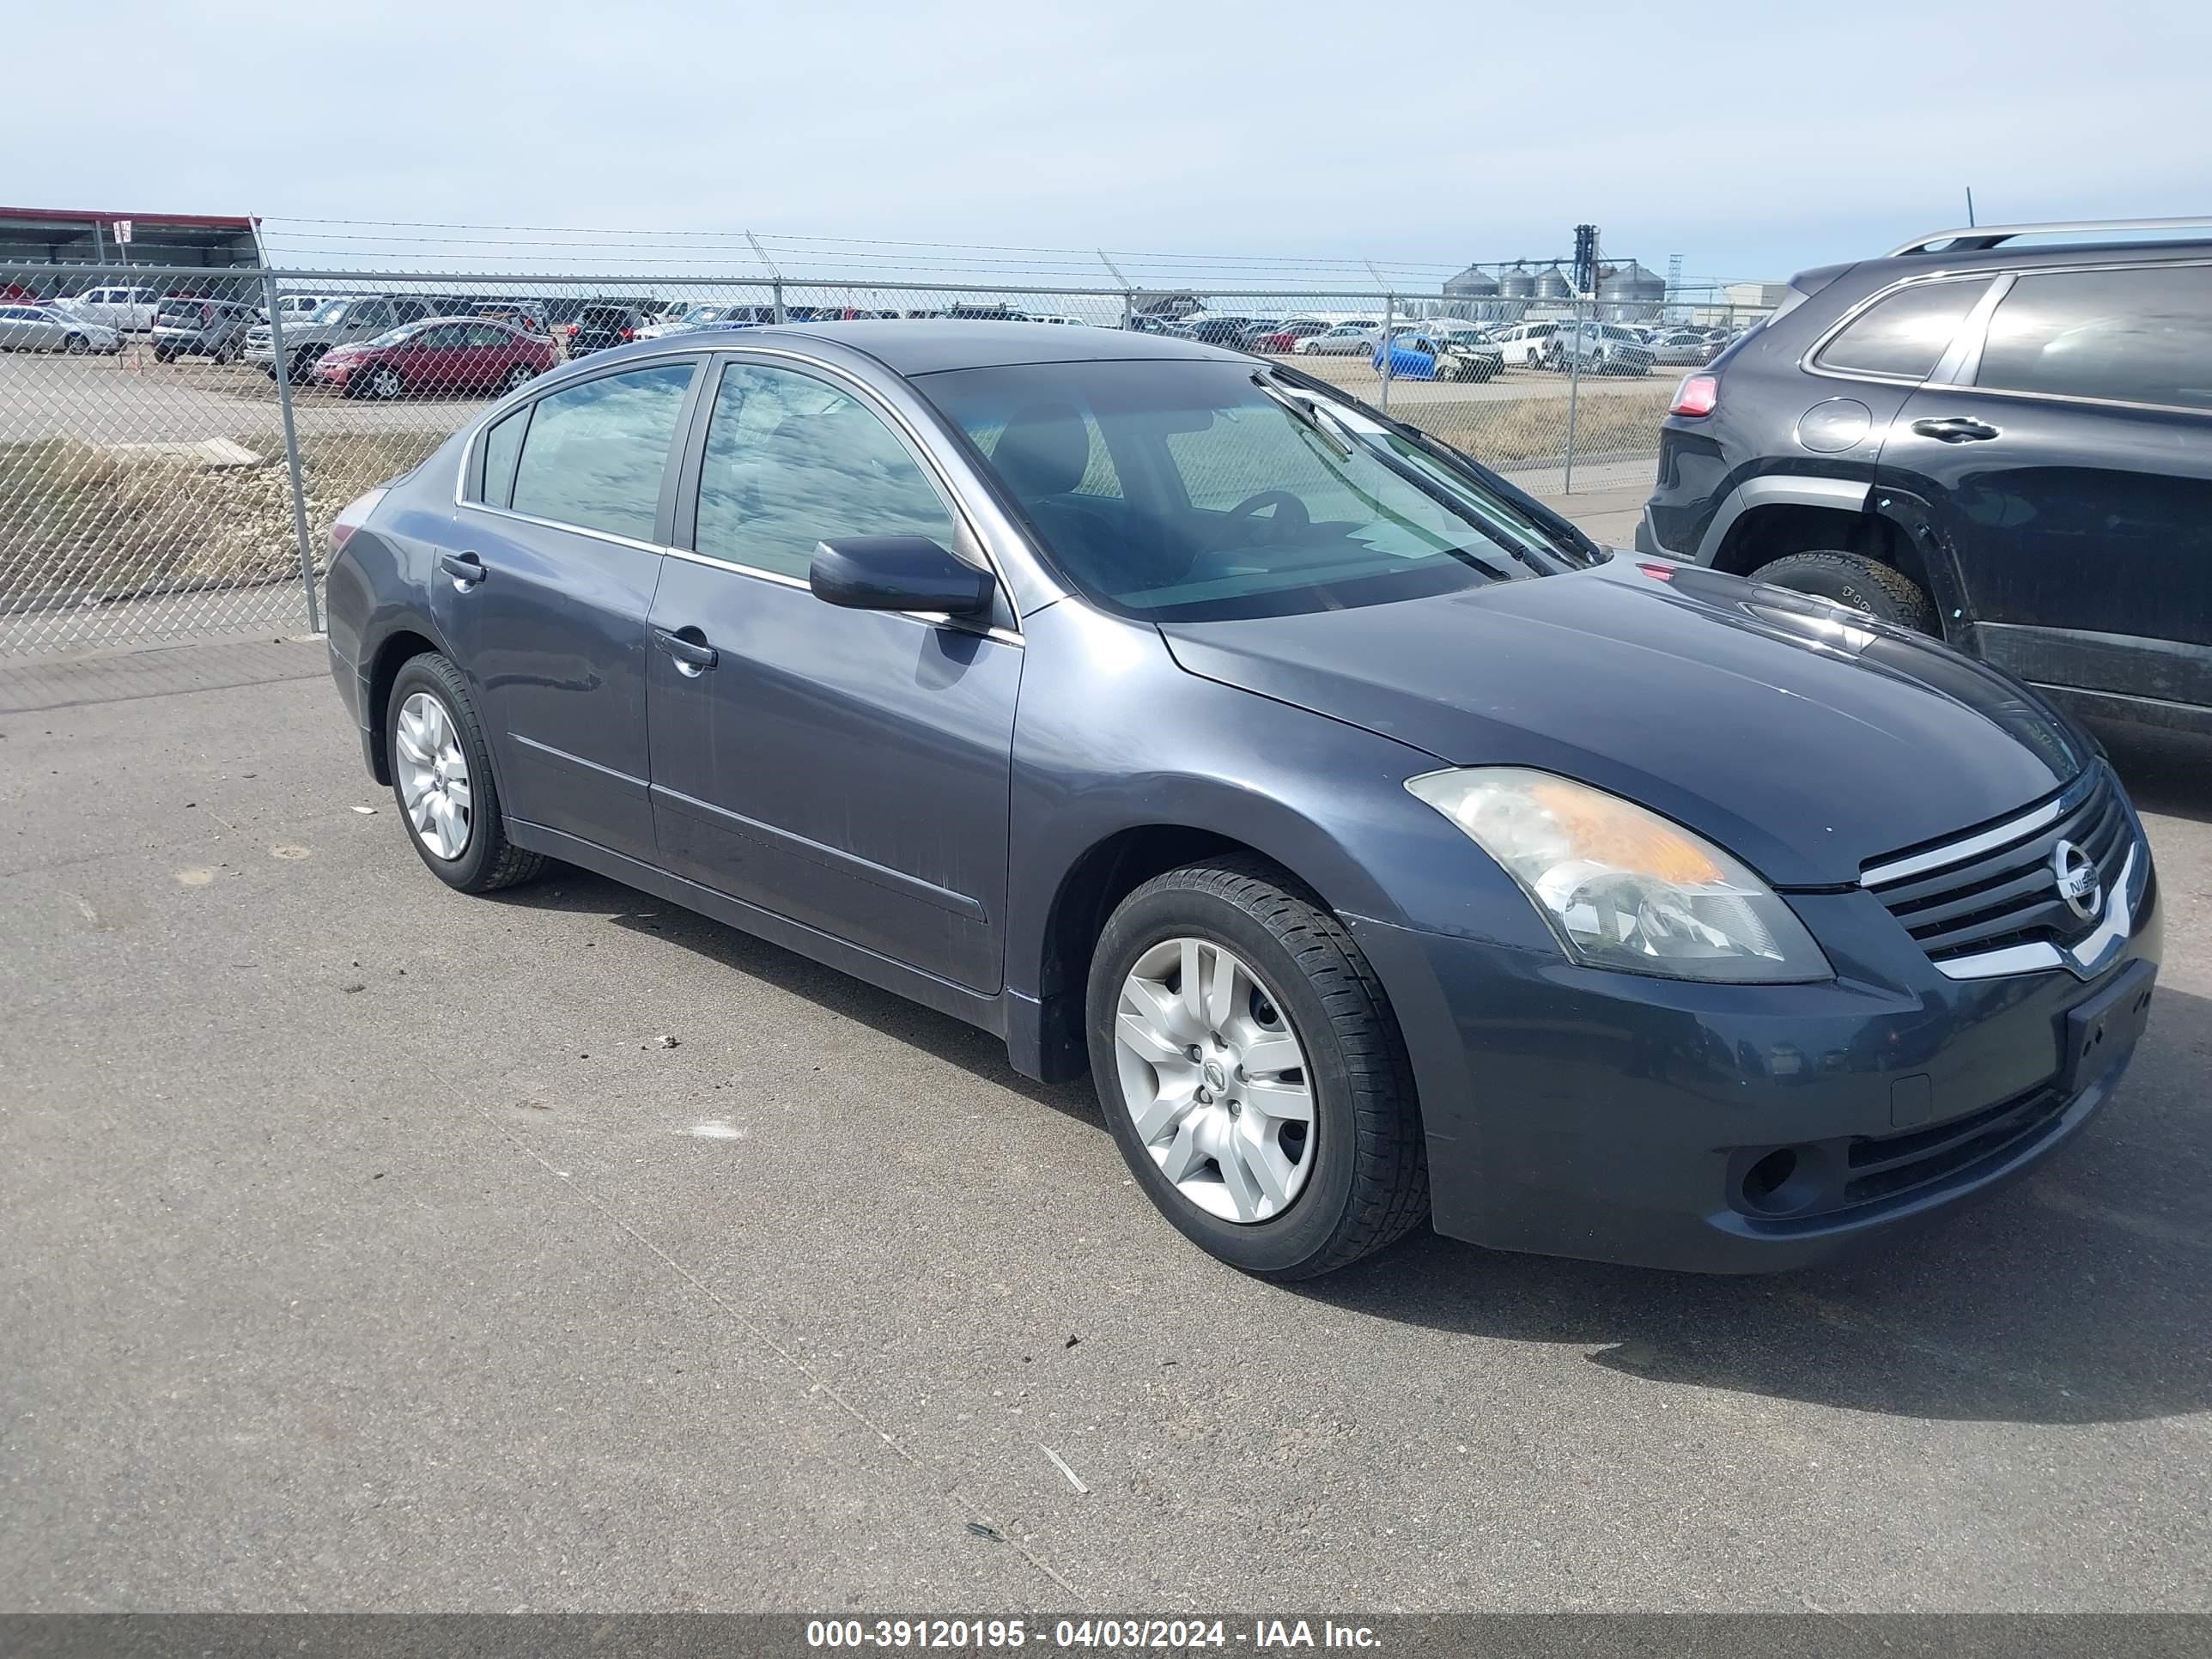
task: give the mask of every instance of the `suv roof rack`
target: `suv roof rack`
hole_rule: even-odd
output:
[[[1884,258],[1935,252],[1957,252],[1987,251],[2016,237],[2032,234],[2212,229],[2212,218],[2185,216],[2100,221],[2060,222],[1955,228],[1922,236],[1891,250]]]

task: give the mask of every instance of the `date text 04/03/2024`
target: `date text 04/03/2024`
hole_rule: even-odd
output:
[[[1217,1650],[1241,1647],[1260,1652],[1312,1649],[1371,1650],[1380,1646],[1378,1634],[1369,1626],[1301,1619],[1255,1619],[1246,1627],[1221,1619],[1061,1619],[1048,1626],[1018,1618],[877,1620],[850,1619],[809,1620],[805,1634],[810,1649],[1019,1649],[1032,1644],[1073,1650]]]

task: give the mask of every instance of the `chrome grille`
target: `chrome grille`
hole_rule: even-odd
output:
[[[1861,882],[1875,894],[1937,964],[2027,945],[2046,944],[2062,949],[2077,943],[2095,929],[2096,918],[2080,918],[2060,896],[2052,861],[2055,849],[2062,840],[2080,847],[2095,866],[2107,896],[2118,885],[2135,833],[2124,799],[2107,769],[2100,763],[2056,798],[2005,823],[1927,848],[1891,855],[1868,866]]]

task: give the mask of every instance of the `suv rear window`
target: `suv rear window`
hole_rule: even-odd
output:
[[[1915,283],[1879,300],[1858,316],[1821,351],[1816,362],[1820,368],[1840,372],[1923,380],[1934,369],[1968,313],[1989,288],[1989,278]]]
[[[1982,387],[2107,400],[2212,410],[2212,266],[2185,266],[2022,275],[1992,314],[1976,381]]]

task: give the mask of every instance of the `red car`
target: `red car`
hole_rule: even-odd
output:
[[[317,383],[350,396],[389,399],[408,395],[495,395],[509,391],[556,366],[559,354],[549,338],[531,336],[509,325],[483,319],[434,318],[404,325],[362,343],[335,347],[318,359],[313,374]]]
[[[1326,331],[1331,325],[1320,321],[1304,319],[1287,323],[1278,329],[1262,336],[1255,343],[1254,349],[1263,353],[1284,354],[1293,351],[1297,340]]]

